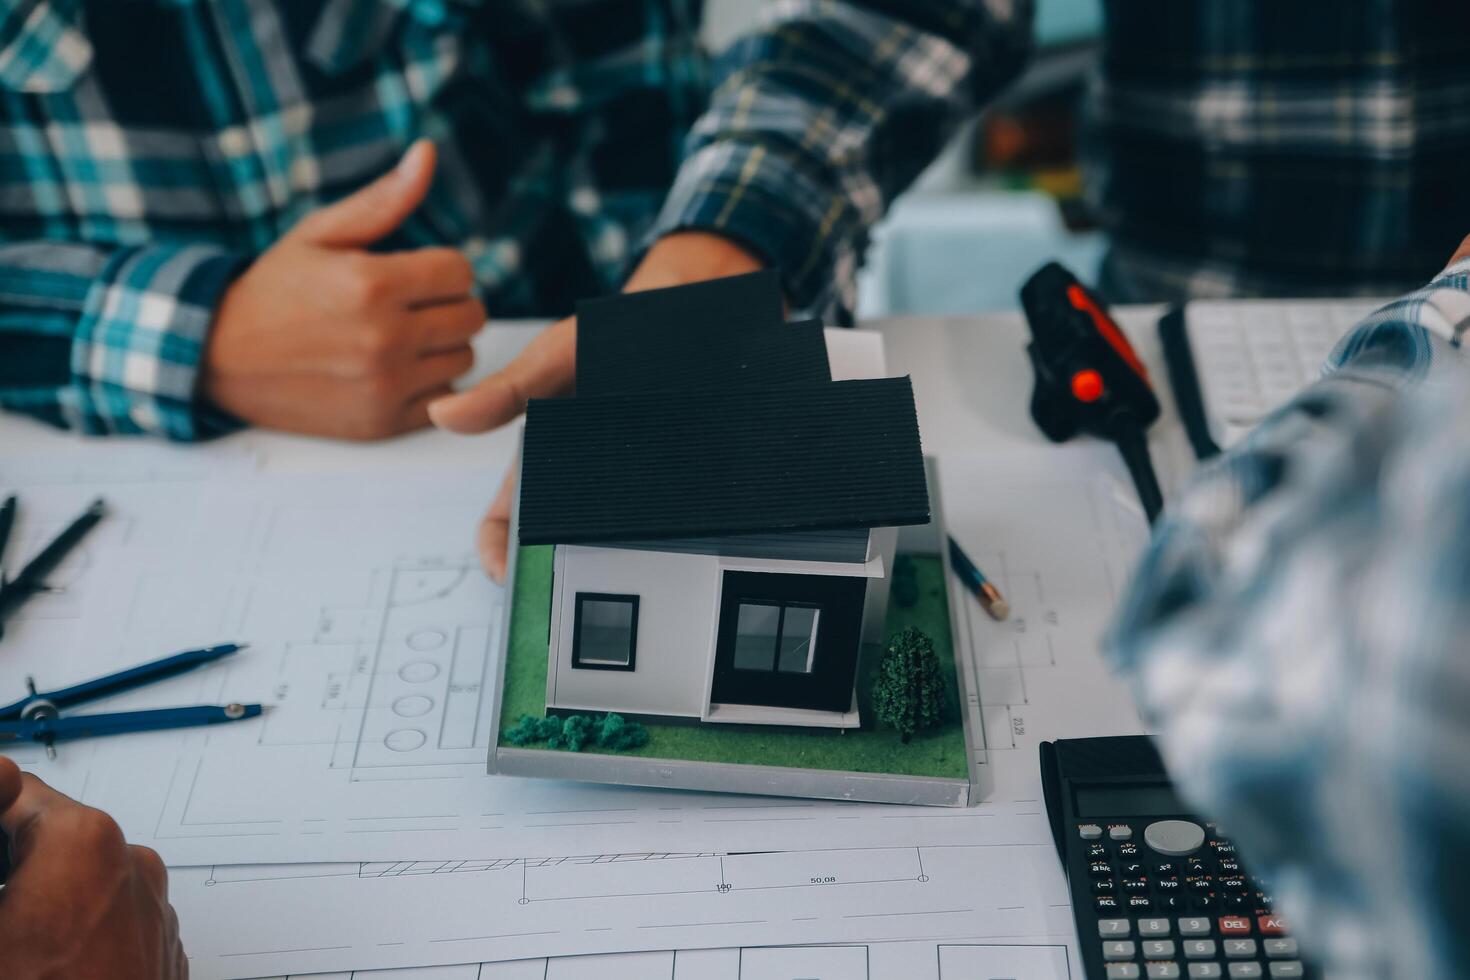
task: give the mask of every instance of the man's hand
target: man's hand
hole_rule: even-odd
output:
[[[576,328],[574,317],[557,322],[535,338],[509,365],[468,391],[435,401],[430,407],[431,418],[438,427],[458,433],[481,433],[508,423],[524,412],[528,399],[566,394],[574,387]],[[664,237],[651,249],[625,287],[627,292],[661,288],[752,272],[762,267],[759,259],[724,237],[700,232],[683,232]],[[477,545],[483,566],[494,580],[503,581],[506,569],[509,520],[516,473],[512,468],[478,530]]]
[[[206,400],[244,421],[269,428],[349,439],[380,439],[428,424],[427,404],[451,392],[450,384],[474,366],[470,340],[485,322],[485,310],[473,293],[473,274],[467,259],[451,248],[430,248],[384,255],[367,252],[366,247],[390,234],[418,207],[432,183],[436,159],[433,144],[421,141],[411,148],[394,170],[343,201],[310,214],[254,263],[226,292],[210,333],[202,370],[201,393]]]
[[[0,756],[0,826],[9,837],[13,867],[0,899],[0,974],[11,980],[62,978],[69,980],[185,980],[189,969],[179,940],[177,919],[168,901],[165,867],[154,851],[127,845],[117,825],[102,812],[75,803],[32,776],[20,774],[14,763]]]

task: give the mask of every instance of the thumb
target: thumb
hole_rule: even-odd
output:
[[[393,232],[408,218],[424,199],[433,181],[437,158],[436,148],[431,141],[419,140],[412,145],[394,169],[343,200],[315,212],[298,225],[295,235],[315,244],[329,247],[358,248],[372,244]]]
[[[457,433],[475,433],[487,431],[508,423],[524,412],[528,399],[555,396],[571,390],[575,381],[576,321],[571,317],[556,323],[539,334],[505,367],[467,391],[441,398],[428,406],[429,417],[438,428]]]

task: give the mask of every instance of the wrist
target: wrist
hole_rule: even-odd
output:
[[[766,264],[759,256],[730,238],[715,233],[693,230],[673,232],[654,243],[625,285],[624,290],[628,292],[669,287],[700,281],[749,273],[765,268]]]

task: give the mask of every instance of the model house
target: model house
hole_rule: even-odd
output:
[[[554,545],[546,693],[547,712],[617,712],[631,717],[850,729],[861,723],[854,686],[864,643],[881,643],[898,526],[929,523],[930,505],[912,390],[907,378],[832,381],[820,323],[784,323],[779,288],[773,275],[760,274],[676,289],[613,297],[580,308],[576,396],[533,401],[527,412],[517,527],[521,545]]]

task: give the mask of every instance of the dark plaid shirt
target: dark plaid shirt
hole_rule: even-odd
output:
[[[1090,191],[1114,242],[1104,281],[1113,298],[1128,300],[1180,299],[1186,296],[1393,295],[1415,287],[1436,271],[1470,229],[1470,184],[1463,177],[1470,154],[1470,3],[1450,0],[1108,0],[1104,60],[1090,106],[1092,126],[1086,149]]]
[[[680,228],[716,229],[779,265],[795,307],[830,315],[851,309],[853,274],[869,228],[972,108],[1019,70],[1029,38],[1030,0],[778,0],[765,6],[761,22],[712,69],[697,41],[701,0],[5,0],[0,5],[0,405],[91,432],[152,432],[188,440],[225,426],[196,400],[197,368],[216,302],[238,271],[313,208],[351,192],[389,168],[415,137],[432,137],[441,146],[441,172],[426,203],[386,247],[449,243],[471,258],[493,317],[567,314],[576,299],[616,288],[631,262],[653,237]]]

